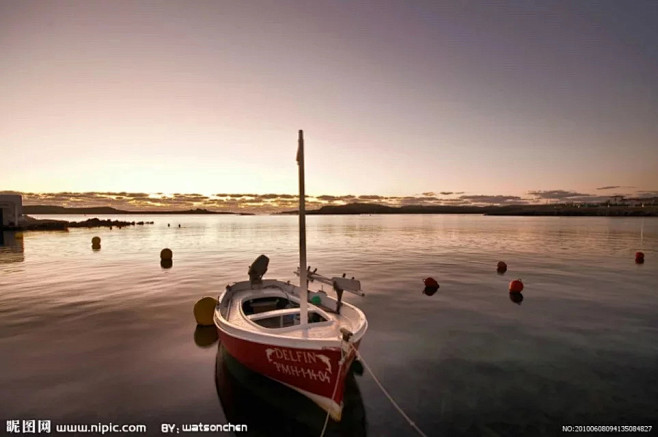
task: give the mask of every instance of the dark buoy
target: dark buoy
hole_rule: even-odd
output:
[[[504,274],[507,270],[507,265],[505,262],[501,261],[500,260],[497,264],[497,273],[500,274]]]
[[[178,228],[181,228],[181,226],[182,225],[178,224]]]
[[[639,264],[643,264],[644,262],[644,253],[642,252],[636,252],[635,255],[635,263]]]
[[[173,264],[173,260],[169,259],[161,259],[161,260],[160,264],[163,269],[168,269],[172,268]]]
[[[520,306],[523,300],[523,294],[520,292],[510,292],[509,295],[510,300],[514,303]]]
[[[521,280],[520,279],[516,279],[516,280],[511,281],[509,285],[509,290],[510,292],[519,293],[523,290],[524,286]]]
[[[173,256],[173,252],[170,249],[166,248],[161,250],[160,256],[161,260],[171,260]]]
[[[96,236],[94,237],[93,237],[91,241],[92,243],[92,249],[97,250],[99,250],[101,247],[101,241],[100,237]]]
[[[170,227],[170,224],[168,222],[167,226]]]
[[[431,277],[429,277],[424,280],[425,289],[423,291],[424,294],[428,296],[432,296],[439,289],[439,285],[435,279]]]

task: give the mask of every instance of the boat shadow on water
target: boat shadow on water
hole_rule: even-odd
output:
[[[293,390],[260,374],[253,372],[232,357],[220,343],[217,352],[215,375],[216,388],[227,422],[234,424],[246,424],[248,431],[245,435],[260,436],[311,436],[316,437],[321,434],[327,413],[318,407],[313,401]],[[345,382],[344,408],[341,422],[336,422],[330,419],[324,436],[366,436],[366,418],[364,404],[354,374],[350,372]]]

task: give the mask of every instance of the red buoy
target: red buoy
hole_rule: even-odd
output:
[[[642,252],[636,252],[635,257],[635,261],[637,264],[641,264],[644,263],[644,253]]]
[[[497,272],[500,274],[502,274],[506,272],[507,270],[507,265],[505,262],[501,261],[500,260],[497,264]]]
[[[524,287],[522,282],[519,278],[515,280],[511,281],[509,285],[509,291],[511,292],[520,293],[523,289]]]
[[[429,277],[424,280],[424,285],[427,287],[434,287],[439,288],[439,285],[435,279],[431,277]]]
[[[425,287],[423,291],[424,294],[430,296],[434,294],[439,289],[439,285],[435,279],[430,277],[427,278],[423,280]]]

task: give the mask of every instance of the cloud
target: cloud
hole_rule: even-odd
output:
[[[571,191],[559,190],[553,190],[543,191],[539,190],[537,191],[530,191],[527,193],[540,199],[551,200],[571,200],[571,198],[578,197],[580,198],[593,197],[593,195],[584,193],[580,193]]]
[[[318,200],[326,201],[330,202],[334,202],[338,200],[341,200],[341,197],[339,196],[326,195],[322,195],[317,197]]]
[[[132,193],[120,192],[122,193],[118,193],[118,195],[121,195],[126,197],[137,198],[147,198],[151,195],[147,193]]]
[[[500,195],[463,195],[458,198],[461,200],[469,202],[472,204],[491,204],[500,205],[521,204],[525,204],[529,201],[518,196]]]
[[[637,193],[638,197],[643,198],[647,198],[658,197],[658,190],[655,190],[651,191],[638,191]]]
[[[219,197],[227,197],[234,198],[253,197],[257,195],[253,194],[238,194],[232,193],[234,194],[227,194],[221,193],[219,194],[215,194],[212,196]]]
[[[387,198],[386,204],[390,206],[404,206],[417,205],[422,206],[441,205],[443,200],[435,196],[405,196],[403,197],[391,197]]]
[[[473,204],[469,201],[464,200],[460,199],[443,199],[441,203],[446,204],[453,206],[466,206],[471,205]]]
[[[636,188],[633,186],[604,186],[602,187],[597,187],[596,190],[607,190],[623,188]]]
[[[588,195],[584,196],[577,196],[569,198],[564,200],[568,202],[573,202],[592,203],[590,204],[605,202],[610,200],[612,196],[601,196]]]

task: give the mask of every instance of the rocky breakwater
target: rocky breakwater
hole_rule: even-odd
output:
[[[4,230],[16,230],[20,231],[39,230],[67,230],[70,228],[78,228],[115,227],[121,228],[128,226],[155,224],[151,221],[147,222],[142,221],[138,222],[133,221],[105,220],[94,218],[78,222],[71,222],[63,220],[40,219],[36,219],[25,215],[20,221],[19,226],[13,227],[5,227]]]

